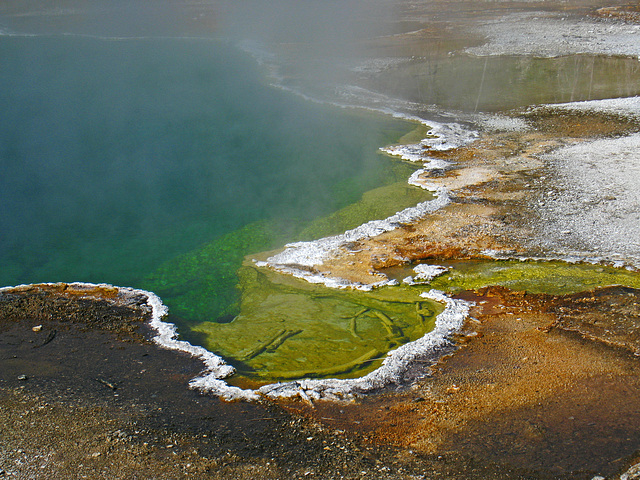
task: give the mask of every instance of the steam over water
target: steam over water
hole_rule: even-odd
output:
[[[0,238],[0,284],[46,281],[103,281],[136,286],[163,261],[257,220],[276,217],[287,220],[292,233],[304,222],[351,202],[364,190],[377,185],[388,162],[376,153],[377,148],[406,128],[402,122],[361,116],[308,102],[265,84],[253,59],[228,44],[206,40],[172,39],[110,40],[72,36],[0,37],[0,163],[0,218],[2,234]]]

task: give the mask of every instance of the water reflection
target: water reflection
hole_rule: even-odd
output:
[[[361,75],[359,80],[370,89],[383,91],[393,96],[424,104],[432,104],[442,108],[470,111],[496,111],[542,103],[560,103],[613,97],[637,95],[640,91],[640,61],[630,58],[579,55],[556,58],[536,58],[517,56],[477,57],[461,54],[442,58],[415,58],[373,75]]]

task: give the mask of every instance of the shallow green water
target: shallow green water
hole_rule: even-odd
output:
[[[290,240],[313,240],[324,236],[338,234],[372,219],[383,219],[400,210],[432,198],[429,192],[410,186],[404,180],[367,191],[358,201],[330,214],[301,225],[277,218],[251,223],[240,229],[224,235],[191,251],[168,260],[141,281],[144,288],[156,292],[170,305],[172,319],[180,325],[193,325],[204,321],[213,322],[225,322],[227,318],[235,316],[239,311],[240,291],[236,286],[238,282],[237,271],[246,255],[279,248]],[[387,178],[400,177],[404,179],[411,168],[398,163],[394,173]],[[190,331],[183,330],[185,337],[190,338]]]
[[[448,271],[438,276],[429,282],[422,285],[422,288],[433,288],[451,293],[457,293],[464,290],[476,290],[489,286],[502,286],[515,291],[523,291],[535,294],[566,295],[606,286],[617,285],[640,288],[640,272],[604,265],[585,263],[572,263],[560,261],[478,260],[432,262],[435,264],[448,267]],[[413,274],[411,265],[386,269],[385,274],[400,281],[406,277]]]
[[[593,55],[571,55],[554,58],[535,58],[520,56],[475,57],[463,54],[442,57],[424,57],[415,59],[398,68],[390,69],[370,79],[371,86],[393,95],[423,104],[436,104],[444,108],[454,108],[466,111],[499,111],[536,104],[558,103],[636,95],[640,94],[640,63],[636,58],[612,57]]]
[[[444,309],[444,305],[420,298],[420,294],[433,288],[454,294],[466,290],[476,290],[489,286],[500,285],[515,291],[524,291],[537,294],[565,295],[611,285],[622,285],[640,289],[640,273],[607,266],[556,261],[499,261],[475,260],[439,262],[451,269],[428,282],[415,285],[386,286],[369,292],[330,289],[262,268],[257,268],[248,260],[240,270],[239,294],[237,313],[222,321],[192,322],[189,334],[194,341],[222,355],[237,368],[238,374],[229,381],[244,386],[276,381],[308,377],[331,377],[348,378],[361,376],[377,368],[388,351],[421,337],[432,329],[437,315]],[[412,273],[411,265],[384,270],[390,277],[401,280]]]
[[[556,295],[565,295],[609,285],[622,285],[636,288],[640,288],[640,275],[636,272],[620,268],[580,263],[576,264],[556,261],[545,262],[527,261],[497,261],[491,262],[481,261],[479,262],[461,262],[453,265],[453,269],[447,274],[440,276],[431,283],[434,288],[455,292],[462,290],[470,290],[492,285],[500,285],[515,291],[526,291],[532,293],[542,293]]]
[[[419,298],[419,290],[404,286],[383,288],[369,292],[331,289],[247,264],[240,271],[241,299],[239,313],[230,323],[203,322],[193,326],[192,334],[200,334],[200,343],[228,359],[237,369],[240,377],[266,382],[307,377],[359,377],[379,366],[388,351],[421,337],[433,328],[436,315],[443,310],[443,305]]]
[[[433,328],[435,316],[443,309],[442,305],[421,299],[418,290],[405,287],[380,289],[373,292],[332,289],[254,266],[250,254],[240,269],[244,254],[281,246],[285,240],[286,226],[275,220],[252,223],[197,249],[167,261],[143,282],[145,288],[160,294],[171,308],[170,320],[180,326],[181,335],[192,343],[201,345],[223,356],[238,369],[240,381],[249,378],[260,382],[312,376],[351,377],[363,375],[379,366],[386,352],[402,344],[418,339]],[[373,218],[385,218],[400,210],[431,198],[431,194],[401,181],[366,192],[359,201],[309,223],[295,238],[310,239],[343,232]],[[399,174],[407,175],[402,164],[398,164]]]

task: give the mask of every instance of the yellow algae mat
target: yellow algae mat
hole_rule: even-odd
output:
[[[386,353],[405,343],[416,340],[433,329],[436,316],[444,309],[443,305],[420,297],[419,293],[435,288],[453,293],[463,290],[474,290],[493,285],[501,285],[516,291],[526,291],[531,293],[566,294],[589,290],[598,286],[617,285],[640,287],[640,275],[629,270],[599,265],[560,262],[479,260],[460,262],[446,262],[449,270],[427,283],[415,285],[402,284],[382,287],[369,292],[332,289],[246,263],[239,271],[241,295],[240,312],[228,323],[202,322],[192,327],[206,348],[224,357],[236,368],[240,377],[266,382],[313,377],[336,377],[349,378],[361,376],[378,367]],[[408,266],[404,271],[395,271],[401,276],[412,272]]]
[[[418,339],[433,328],[436,316],[445,307],[437,302],[420,298],[419,294],[422,290],[407,286],[384,287],[370,292],[331,289],[268,270],[245,265],[239,272],[242,297],[239,314],[229,323],[202,322],[192,329],[202,334],[203,346],[226,358],[244,376],[268,379],[285,379],[334,376],[349,377],[360,376],[377,367],[387,352],[405,343]]]

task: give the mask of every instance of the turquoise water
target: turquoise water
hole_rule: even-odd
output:
[[[232,274],[244,254],[277,246],[295,237],[309,221],[358,200],[365,190],[406,177],[393,162],[377,153],[379,147],[393,141],[412,128],[407,122],[310,102],[269,85],[257,63],[228,43],[212,40],[156,38],[111,40],[78,36],[4,37],[0,42],[0,285],[65,281],[103,282],[138,287],[158,286],[149,279],[163,263],[214,244],[212,264],[224,265],[219,274],[232,276],[218,288],[222,303],[229,304],[234,282]],[[171,308],[171,291],[164,298]]]

